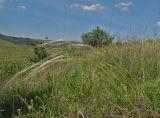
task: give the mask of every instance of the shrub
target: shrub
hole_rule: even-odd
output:
[[[33,59],[32,60],[32,61],[37,62],[47,57],[48,56],[47,52],[45,48],[40,46],[35,46],[34,49],[34,53],[35,55]]]
[[[98,27],[96,27],[96,28],[92,30],[92,32],[83,33],[81,37],[84,43],[90,45],[94,47],[108,45],[112,43],[113,37],[114,36],[112,36],[104,30]]]

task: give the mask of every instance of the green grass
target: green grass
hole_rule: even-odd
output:
[[[122,44],[112,44],[111,46],[102,48],[80,47],[70,45],[66,45],[52,50],[49,57],[37,63],[32,64],[32,66],[28,65],[25,69],[16,73],[7,80],[1,89],[0,105],[2,110],[2,116],[5,117],[14,116],[36,118],[107,118],[134,117],[145,118],[150,117],[156,118],[160,117],[160,42],[152,40],[154,41],[147,41],[143,42],[139,41]],[[24,54],[23,49],[18,54],[23,55]],[[26,53],[27,57],[31,54]],[[3,52],[4,55],[5,50]]]
[[[31,64],[31,62],[29,62],[30,58],[33,57],[33,50],[31,46],[25,45],[17,45],[0,39],[0,82],[1,80],[0,86],[2,86],[2,83],[8,79],[16,73],[23,69]]]

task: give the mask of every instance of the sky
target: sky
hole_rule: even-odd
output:
[[[0,0],[0,33],[7,35],[14,36],[34,38],[39,39],[43,39],[47,37],[51,40],[61,40],[59,39],[67,40],[71,40],[80,41],[82,33],[90,31],[97,26],[98,26],[104,29],[112,35],[121,36],[136,36],[145,37],[160,36],[160,0]]]

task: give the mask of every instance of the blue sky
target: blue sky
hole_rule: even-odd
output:
[[[72,40],[80,40],[80,35],[84,32],[90,31],[93,27],[99,26],[103,28],[112,34],[119,34],[122,36],[126,35],[149,36],[153,36],[155,33],[160,34],[160,0],[0,0],[0,33],[13,36],[21,36],[25,37],[38,38],[42,39],[47,36],[51,39],[55,40],[59,39]]]

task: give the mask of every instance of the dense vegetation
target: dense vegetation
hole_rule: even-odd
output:
[[[93,46],[93,47],[102,46],[110,45],[112,43],[113,37],[114,36],[112,36],[104,30],[98,27],[96,27],[96,28],[91,31],[92,32],[83,33],[82,38],[83,42],[86,44]]]
[[[49,55],[50,56],[36,63],[30,62],[30,58],[34,56],[32,47],[24,45],[16,45],[6,42],[0,43],[0,60],[1,66],[0,71],[1,79],[6,80],[1,83],[0,102],[0,107],[1,117],[8,118],[12,116],[18,116],[22,118],[26,117],[33,118],[105,118],[135,117],[144,118],[156,118],[160,117],[160,62],[160,42],[153,40],[148,41],[136,41],[124,43],[112,44],[107,47],[101,47],[93,48],[88,46],[84,47],[80,47],[68,44],[63,45],[54,49],[48,50]],[[14,67],[7,65],[12,65],[14,62]]]

